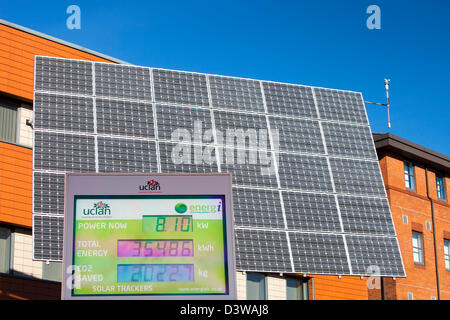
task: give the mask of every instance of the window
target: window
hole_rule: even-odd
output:
[[[267,298],[266,282],[266,278],[264,274],[256,273],[247,273],[247,300],[266,300]]]
[[[423,241],[423,237],[422,233],[414,231],[412,233],[413,254],[413,259],[414,263],[419,264],[424,264],[424,260]]]
[[[408,292],[408,300],[414,300],[413,292]]]
[[[436,182],[437,198],[444,201],[446,200],[445,180],[445,179],[444,175],[437,173],[436,174]]]
[[[2,227],[0,227],[0,273],[9,273],[10,271],[11,246],[11,234],[10,230]]]
[[[450,271],[450,240],[444,239],[444,252],[445,266],[446,270]]]
[[[17,132],[17,107],[11,101],[4,98],[0,98],[0,140],[9,142],[16,143]]]
[[[286,281],[286,294],[287,300],[307,300],[309,299],[308,294],[308,281],[305,277],[305,279],[301,278],[287,278]]]
[[[414,167],[412,163],[408,161],[404,161],[404,169],[405,185],[406,189],[412,190],[415,191],[415,184],[414,171]]]

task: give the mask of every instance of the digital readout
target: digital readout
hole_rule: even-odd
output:
[[[119,264],[117,267],[117,281],[120,282],[194,282],[194,264]]]
[[[184,216],[162,215],[145,215],[142,219],[142,231],[145,232],[192,232],[193,228],[192,224],[193,222],[192,216],[188,215]]]
[[[117,256],[120,257],[193,257],[193,239],[159,239],[157,240],[143,239],[137,240],[117,240]]]

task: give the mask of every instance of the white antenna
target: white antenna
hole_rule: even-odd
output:
[[[388,123],[388,128],[391,128],[390,116],[390,112],[389,107],[390,109],[389,91],[389,87],[390,79],[384,79],[384,83],[386,92],[386,104],[377,103],[365,101],[363,102],[367,104],[372,104],[376,105],[383,106],[387,107]]]

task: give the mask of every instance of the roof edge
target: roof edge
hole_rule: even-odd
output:
[[[385,148],[416,159],[433,165],[438,167],[443,170],[450,172],[450,157],[430,149],[422,146],[400,137],[390,133],[373,133],[373,138],[377,151]]]
[[[132,65],[131,63],[109,56],[83,47],[54,37],[16,24],[2,19],[0,19],[0,24],[22,31],[39,37],[44,39],[70,47],[99,57],[119,64],[123,64]]]

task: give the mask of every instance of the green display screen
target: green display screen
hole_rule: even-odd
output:
[[[73,262],[74,270],[72,296],[92,295],[176,295],[203,294],[224,295],[229,293],[226,251],[224,195],[168,196],[157,196],[138,195],[134,196],[74,196],[74,223]]]

